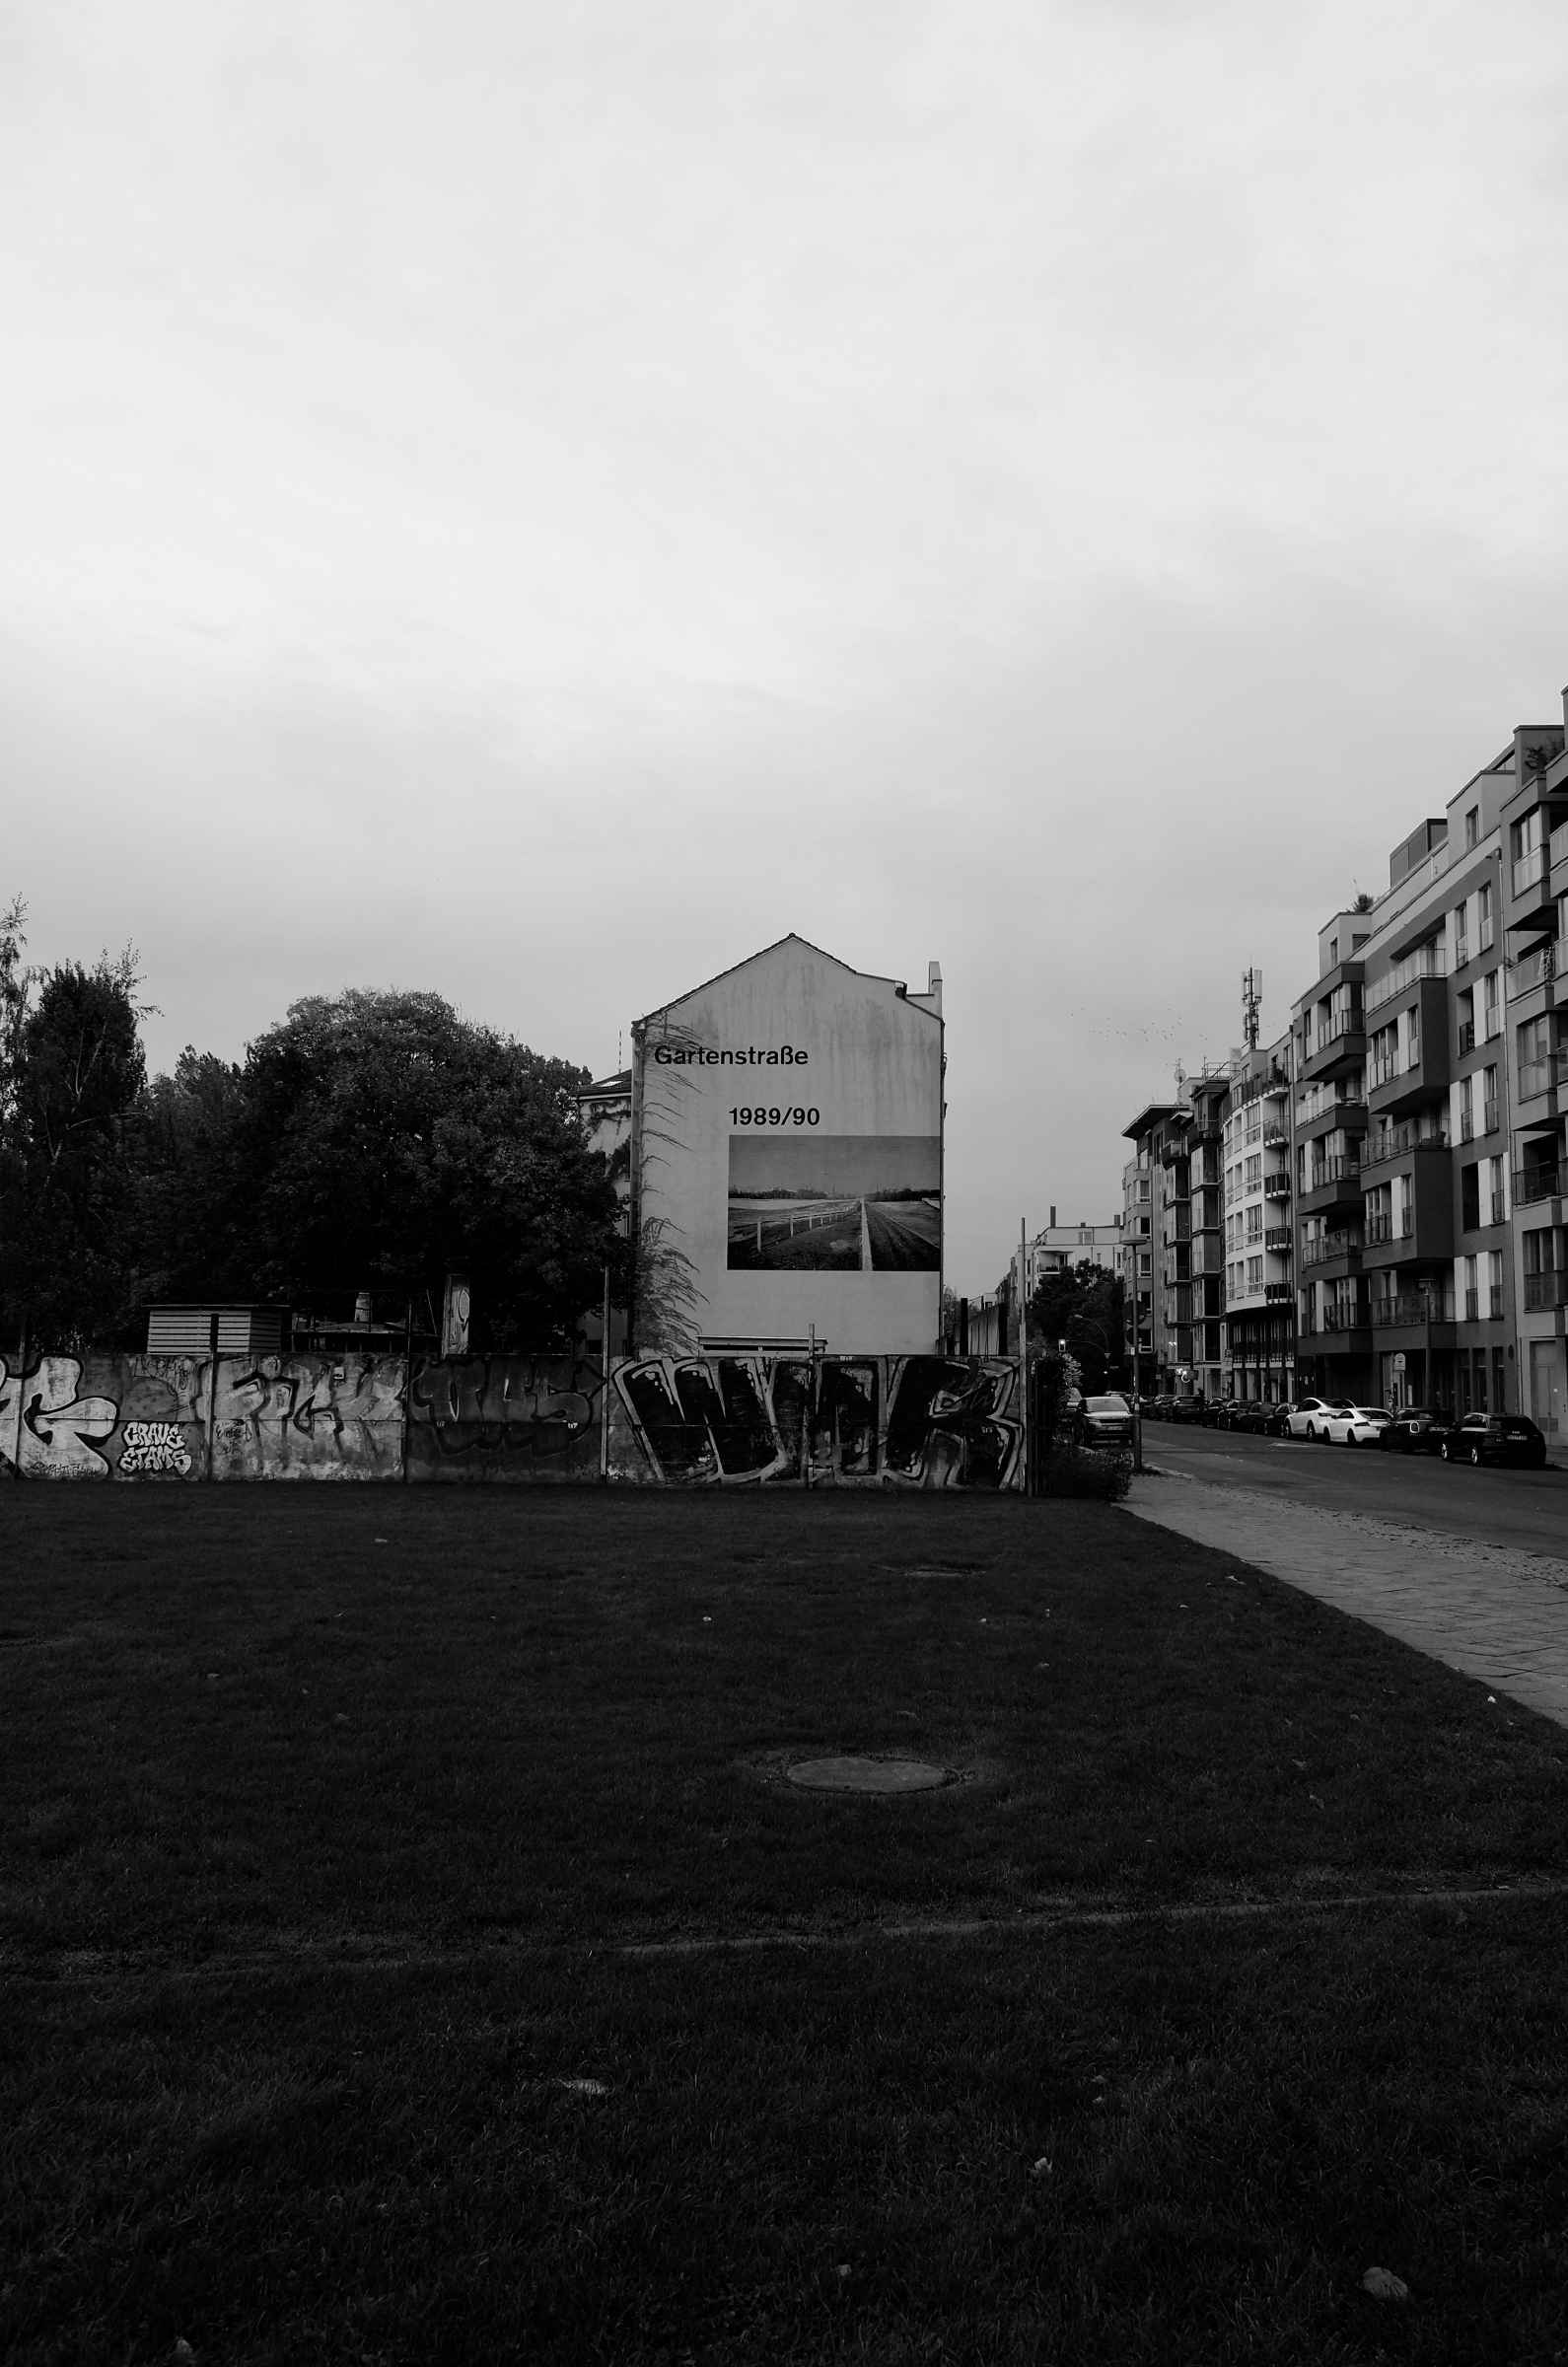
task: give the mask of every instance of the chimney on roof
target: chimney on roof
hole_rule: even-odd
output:
[[[928,998],[939,1013],[942,1007],[942,973],[940,966],[935,960],[928,963]]]
[[[1056,1227],[1057,1215],[1055,1204],[1051,1204],[1049,1208],[1049,1225],[1052,1230]]]

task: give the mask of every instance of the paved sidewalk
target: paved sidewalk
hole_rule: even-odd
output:
[[[1284,1502],[1277,1496],[1152,1473],[1133,1478],[1126,1508],[1137,1516],[1260,1568],[1568,1727],[1568,1562],[1374,1518]]]

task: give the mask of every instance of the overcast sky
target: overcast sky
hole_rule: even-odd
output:
[[[1270,1034],[1314,973],[1316,928],[1526,722],[1561,719],[1568,410],[1568,22],[1559,0],[1325,0],[1292,8],[1172,0],[16,0],[0,17],[0,711],[5,816],[0,897],[27,896],[37,961],[141,948],[155,1068],[188,1042],[234,1057],[296,997],[354,984],[428,987],[541,1049],[607,1071],[628,1021],[793,929],[865,970],[947,980],[950,1282],[975,1293],[1001,1273],[1020,1223],[1112,1214],[1132,1113],[1240,1038],[1240,972],[1261,964]]]

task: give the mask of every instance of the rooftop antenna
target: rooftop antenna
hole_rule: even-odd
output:
[[[1182,1062],[1178,1059],[1176,1064],[1174,1073],[1176,1096],[1179,1101],[1184,1090],[1186,1073]]]
[[[1262,993],[1262,973],[1260,968],[1250,968],[1243,973],[1242,996],[1245,1040],[1248,1049],[1255,1051],[1258,1043],[1259,1026],[1259,1011]]]

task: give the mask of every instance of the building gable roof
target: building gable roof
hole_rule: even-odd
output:
[[[724,979],[732,977],[758,961],[791,945],[798,946],[855,977],[891,986],[895,994],[940,1023],[940,1014],[930,1011],[925,1000],[909,996],[906,983],[884,974],[863,972],[792,930],[784,936],[657,1007],[633,1024],[640,1027],[676,1011],[684,1003]]]

